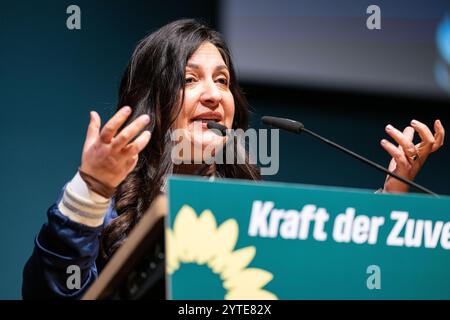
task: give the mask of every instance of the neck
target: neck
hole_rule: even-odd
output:
[[[210,176],[214,174],[215,170],[215,165],[213,164],[209,165],[208,168],[204,168],[205,164],[182,164],[180,165],[175,165],[173,171],[175,174],[188,175],[198,175],[200,170],[203,168],[202,173],[202,175]]]

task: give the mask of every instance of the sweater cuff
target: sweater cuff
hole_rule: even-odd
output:
[[[104,218],[111,203],[111,199],[106,198],[90,190],[87,185],[78,173],[78,171],[74,178],[70,181],[66,187],[62,198],[58,205],[58,208],[62,214],[66,216],[73,221],[92,227],[96,227],[103,224]]]

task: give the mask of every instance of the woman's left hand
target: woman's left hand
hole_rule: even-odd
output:
[[[431,153],[437,150],[443,145],[445,132],[444,128],[440,121],[436,120],[434,124],[434,135],[426,125],[416,120],[412,120],[411,125],[405,128],[402,132],[390,125],[386,126],[386,132],[400,145],[396,146],[385,139],[381,140],[381,145],[392,157],[388,170],[410,180],[413,180]],[[388,175],[385,181],[383,192],[396,193],[408,192],[409,186],[402,182]],[[413,140],[415,131],[417,131],[421,139],[420,143],[414,145]]]

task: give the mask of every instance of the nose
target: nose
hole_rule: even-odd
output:
[[[222,94],[219,89],[214,82],[215,81],[209,80],[211,81],[206,81],[203,88],[203,91],[200,98],[202,104],[207,107],[213,109],[217,108],[218,107],[220,103],[222,98]]]

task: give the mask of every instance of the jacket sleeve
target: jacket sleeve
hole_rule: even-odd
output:
[[[77,197],[76,193],[70,191],[70,183],[64,187],[56,203],[49,208],[47,212],[48,221],[44,224],[35,239],[34,248],[31,256],[24,267],[23,274],[22,295],[24,299],[80,299],[98,276],[96,261],[99,251],[99,236],[104,226],[117,216],[113,208],[113,200],[101,204],[104,208],[103,212],[90,201],[82,202],[89,199]],[[89,220],[102,224],[91,223],[84,223]],[[75,217],[79,216],[81,220]]]

